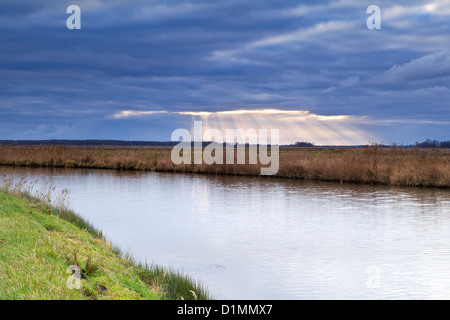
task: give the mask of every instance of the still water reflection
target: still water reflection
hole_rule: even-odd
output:
[[[72,208],[106,234],[107,238],[139,260],[169,266],[183,271],[205,284],[218,299],[450,299],[450,194],[449,190],[399,188],[238,177],[74,169],[54,169],[1,167],[10,174],[49,183],[59,189],[69,188]]]

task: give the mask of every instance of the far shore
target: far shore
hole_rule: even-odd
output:
[[[344,183],[377,184],[396,186],[450,188],[450,149],[429,149],[394,147],[383,147],[376,145],[372,145],[360,148],[342,147],[300,148],[280,147],[279,169],[275,177],[308,180],[333,181]],[[42,145],[33,146],[17,145],[0,145],[0,165],[21,166],[112,169],[119,170],[142,170],[160,172],[185,172],[227,175],[260,176],[261,164],[183,164],[177,165],[172,162],[171,157],[172,147],[166,146],[156,147],[86,146]]]

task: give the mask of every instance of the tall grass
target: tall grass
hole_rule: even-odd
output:
[[[370,184],[381,184],[401,186],[426,187],[450,187],[450,150],[411,149],[394,147],[388,148],[380,148],[377,144],[360,149],[338,149],[310,150],[305,152],[297,151],[288,151],[281,155],[279,176],[313,180],[322,180],[344,182],[352,182]]]
[[[402,186],[429,187],[450,187],[450,149],[427,149],[392,147],[386,148],[375,145],[371,145],[364,148],[280,148],[280,166],[276,177],[312,180],[382,184]],[[215,164],[211,165],[203,164],[187,164],[175,165],[171,160],[171,149],[163,147],[96,147],[44,146],[0,146],[0,165],[33,166],[51,167],[117,169],[122,170],[141,170],[175,172],[184,172],[259,176],[261,165],[239,164]]]
[[[17,179],[5,173],[0,173],[0,192],[8,194],[17,198],[26,200],[35,209],[50,216],[55,216],[61,218],[82,230],[86,231],[102,242],[109,243],[104,237],[101,231],[97,229],[86,220],[82,218],[76,213],[69,209],[68,190],[64,189],[58,192],[52,187],[46,184],[39,188],[35,187],[38,181],[27,181],[24,179]],[[213,298],[206,287],[189,276],[184,274],[169,267],[165,267],[137,262],[128,254],[123,254],[121,250],[116,246],[110,245],[112,252],[119,257],[123,258],[127,268],[130,267],[137,273],[140,279],[152,289],[156,288],[159,295],[165,299],[172,300],[184,299],[187,300],[205,300]],[[78,264],[75,251],[75,258],[70,258],[72,264]],[[88,265],[89,257],[85,267],[89,269]]]

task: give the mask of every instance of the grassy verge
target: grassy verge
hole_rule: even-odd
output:
[[[17,187],[9,189],[7,194],[3,185],[0,195],[0,299],[76,300],[81,299],[108,300],[122,300],[205,299],[210,298],[206,289],[190,278],[177,272],[158,266],[139,265],[128,257],[122,255],[119,250],[106,241],[100,233],[88,223],[69,210],[51,206],[45,201],[34,197]],[[67,269],[79,269],[80,287],[68,284],[68,279],[77,276]]]
[[[376,145],[372,145],[365,148],[281,148],[280,152],[278,177],[295,179],[314,180],[420,187],[450,187],[450,149],[427,149],[394,147],[382,148]],[[184,172],[258,176],[260,172],[261,165],[237,164],[210,165],[204,164],[187,164],[175,165],[171,160],[171,148],[143,147],[94,147],[44,146],[0,146],[0,165],[87,168],[131,170],[143,170],[173,172]]]

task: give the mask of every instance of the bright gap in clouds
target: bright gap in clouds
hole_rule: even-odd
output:
[[[323,116],[300,110],[296,111],[286,111],[274,109],[265,109],[263,110],[242,110],[215,112],[203,114],[184,112],[183,114],[192,116],[193,120],[202,120],[204,131],[211,129],[219,129],[225,137],[227,129],[257,130],[262,129],[279,129],[280,144],[292,144],[296,142],[310,142],[319,145],[354,145],[367,144],[374,139],[366,132],[358,127],[358,118],[350,116]]]
[[[252,110],[241,109],[237,110],[210,112],[178,112],[156,111],[123,111],[113,115],[113,118],[119,119],[145,116],[164,113],[168,113],[187,116],[191,116],[192,126],[195,121],[202,121],[203,129],[203,133],[209,129],[216,129],[220,130],[225,138],[227,129],[241,129],[245,131],[251,129],[258,130],[263,129],[270,130],[275,129],[279,130],[280,144],[292,144],[296,142],[310,142],[319,145],[363,145],[378,140],[373,136],[361,128],[364,124],[365,117],[361,117],[342,115],[334,115],[330,116],[314,114],[308,111],[302,110],[291,110],[269,109]],[[189,129],[193,130],[193,126]]]
[[[169,113],[166,111],[137,111],[129,110],[126,110],[122,111],[113,115],[113,118],[118,119],[120,119],[132,117],[150,115],[156,114],[160,114]]]

